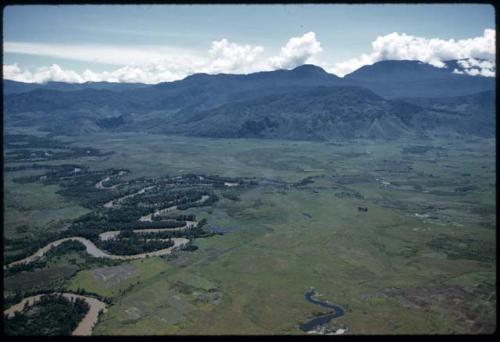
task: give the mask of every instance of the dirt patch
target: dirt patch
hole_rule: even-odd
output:
[[[127,309],[126,308],[125,312],[130,319],[133,320],[137,320],[141,318],[143,316],[141,311],[139,308],[135,307],[131,307]]]
[[[125,265],[109,267],[105,267],[94,269],[92,272],[92,276],[98,281],[104,285],[104,287],[109,288],[113,287],[120,283],[121,281],[137,276],[140,272],[134,265],[130,264],[125,264]]]

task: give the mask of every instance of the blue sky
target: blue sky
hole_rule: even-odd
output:
[[[38,80],[44,77],[77,79],[82,77],[120,81],[130,81],[143,78],[150,83],[181,78],[193,72],[220,72],[243,73],[280,68],[290,68],[304,62],[317,64],[332,72],[342,75],[364,64],[370,64],[384,58],[403,59],[427,58],[426,62],[439,66],[439,61],[447,57],[492,59],[490,45],[493,32],[485,33],[486,29],[495,30],[494,8],[489,5],[331,5],[178,5],[46,6],[11,6],[4,8],[4,73],[22,75],[27,80],[38,72],[45,72]],[[418,53],[401,51],[394,53],[393,46],[406,45],[408,50],[416,41],[424,51],[432,39],[439,39],[442,46],[435,56],[422,56]],[[465,45],[457,45],[454,50],[448,43],[452,38],[454,43],[482,37],[483,41],[469,44],[482,44],[479,53],[472,47],[470,56],[457,51]],[[372,44],[378,37],[387,37],[380,40],[381,51],[374,51]],[[161,74],[163,79],[148,79],[147,73]]]

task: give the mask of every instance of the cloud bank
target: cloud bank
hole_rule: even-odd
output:
[[[459,40],[444,40],[437,38],[429,39],[405,34],[405,33],[400,34],[395,32],[384,36],[379,36],[372,43],[372,52],[367,54],[362,55],[334,65],[328,70],[340,76],[343,76],[365,65],[370,65],[376,62],[386,60],[418,60],[439,67],[444,67],[443,61],[457,59],[457,60],[468,59],[485,59],[495,63],[495,30],[490,29],[486,29],[481,37]]]
[[[369,65],[384,60],[418,60],[440,67],[445,67],[443,61],[457,59],[460,69],[455,69],[450,72],[479,76],[494,77],[496,72],[495,51],[496,30],[486,29],[483,36],[467,39],[457,40],[429,39],[395,32],[384,36],[377,37],[372,43],[371,52],[337,63],[321,60],[319,55],[323,50],[313,31],[300,36],[290,38],[277,55],[268,57],[264,56],[264,48],[257,45],[240,44],[223,39],[212,42],[207,54],[200,54],[194,51],[169,47],[155,46],[65,45],[18,42],[4,42],[4,52],[43,56],[110,65],[114,66],[115,70],[96,72],[88,69],[80,73],[75,71],[62,68],[57,64],[32,70],[21,67],[17,64],[3,65],[4,78],[29,83],[43,83],[49,81],[56,81],[77,83],[106,81],[111,82],[137,82],[150,84],[178,80],[195,73],[229,73],[242,74],[280,69],[291,69],[306,63],[316,64],[341,77],[365,65]]]

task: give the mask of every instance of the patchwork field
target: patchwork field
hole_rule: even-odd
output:
[[[77,164],[94,171],[129,170],[119,181],[128,182],[142,177],[148,179],[189,174],[256,178],[259,186],[224,190],[214,204],[186,209],[182,214],[194,214],[198,220],[207,219],[206,230],[223,233],[194,239],[195,250],[181,250],[171,255],[103,264],[79,251],[49,258],[45,267],[6,275],[4,297],[12,296],[16,289],[29,290],[31,277],[48,278],[36,286],[73,291],[80,289],[110,298],[111,303],[92,333],[99,335],[150,334],[304,334],[297,326],[325,310],[304,300],[304,293],[313,287],[327,300],[344,308],[346,314],[329,322],[329,329],[346,327],[349,334],[454,333],[487,333],[496,330],[496,264],[495,141],[483,139],[472,140],[440,139],[395,142],[355,140],[331,142],[306,142],[270,140],[193,138],[139,134],[91,134],[77,137],[52,137],[72,147],[93,147],[104,155],[35,162],[46,165]],[[4,237],[14,240],[27,236],[34,241],[43,234],[62,231],[76,219],[92,211],[75,200],[70,200],[58,193],[60,186],[37,182],[17,183],[12,179],[45,174],[45,169],[4,172]],[[3,248],[5,258],[21,251],[8,240]],[[6,163],[6,167],[32,164],[26,160]]]

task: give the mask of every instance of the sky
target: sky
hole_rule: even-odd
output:
[[[3,78],[26,82],[42,82],[52,81],[75,82],[97,81],[154,83],[178,80],[194,73],[225,73],[246,74],[252,72],[294,68],[303,64],[313,64],[323,67],[326,71],[342,77],[362,66],[389,59],[420,60],[438,67],[444,67],[443,60],[460,59],[466,74],[495,77],[495,41],[496,35],[494,7],[486,4],[408,5],[369,5],[309,4],[305,5],[70,5],[6,6],[3,12]]]

